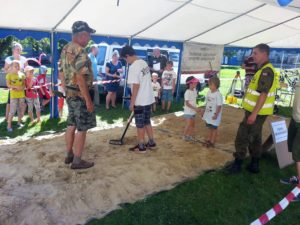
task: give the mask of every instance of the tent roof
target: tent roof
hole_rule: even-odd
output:
[[[8,28],[32,30],[70,32],[73,22],[77,20],[83,20],[88,22],[90,26],[97,30],[97,35],[113,36],[118,37],[152,39],[184,42],[185,41],[213,44],[220,44],[249,47],[262,42],[267,43],[274,47],[300,47],[300,8],[300,0],[294,0],[290,6],[283,8],[278,6],[276,0],[159,0],[63,0],[42,1],[38,0],[11,0],[1,4],[0,13],[0,28]]]

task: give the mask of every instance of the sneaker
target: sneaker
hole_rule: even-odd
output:
[[[291,202],[299,202],[300,200],[300,195],[299,193],[295,198],[294,196],[294,200],[293,198]]]
[[[74,156],[68,156],[66,157],[65,158],[64,163],[67,164],[69,164],[73,162]]]
[[[82,160],[81,159],[80,163],[72,163],[70,168],[73,169],[86,169],[94,166],[94,163],[93,162],[89,162]]]
[[[183,136],[183,140],[188,141],[195,141],[194,137],[188,135],[184,135],[186,136]]]
[[[129,148],[129,152],[130,151],[141,153],[146,153],[146,148],[143,144],[143,147],[139,147],[141,146],[138,144],[136,146]]]
[[[293,177],[280,179],[280,182],[283,184],[287,184],[298,185],[299,183],[299,181],[297,177],[295,176],[291,176]]]
[[[151,150],[155,150],[157,147],[156,143],[154,142],[150,144],[149,142],[145,145],[147,149],[148,148]]]
[[[19,128],[23,128],[25,126],[21,123],[18,123],[17,126]]]
[[[7,128],[7,132],[9,133],[13,132],[13,129],[11,128]]]

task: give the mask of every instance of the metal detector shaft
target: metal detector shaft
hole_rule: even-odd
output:
[[[125,129],[120,140],[122,141],[124,137],[131,122],[133,118],[134,114],[134,112],[131,112],[131,114],[129,118]]]

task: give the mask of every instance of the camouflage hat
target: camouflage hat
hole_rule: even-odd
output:
[[[77,21],[73,23],[72,28],[72,32],[73,34],[85,31],[86,32],[90,33],[94,33],[97,31],[93,29],[89,27],[89,26],[86,22],[82,21]]]

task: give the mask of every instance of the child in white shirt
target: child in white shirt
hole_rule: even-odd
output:
[[[162,104],[162,110],[165,110],[166,108],[167,112],[169,112],[171,105],[172,100],[173,102],[173,96],[175,91],[176,79],[177,76],[174,70],[173,69],[173,63],[172,61],[168,61],[166,65],[166,67],[162,75],[161,85],[162,89],[162,98],[161,96]],[[167,107],[166,105],[167,103]]]
[[[161,87],[159,83],[158,81],[157,83],[158,78],[158,74],[156,73],[152,73],[152,86],[155,99],[155,101],[152,105],[152,111],[155,112],[156,110],[156,105],[158,102],[159,97],[160,99],[160,93]]]
[[[184,95],[184,117],[186,120],[186,125],[184,129],[184,134],[183,139],[187,141],[194,140],[195,132],[195,117],[197,112],[201,112],[201,111],[197,106],[196,100],[198,95],[196,88],[196,87],[199,82],[199,80],[192,76],[191,76],[186,79],[186,81],[187,89]]]
[[[220,81],[218,77],[211,77],[208,82],[209,86],[209,90],[206,97],[206,105],[203,117],[203,119],[206,123],[206,127],[208,128],[208,132],[206,140],[204,146],[207,147],[214,147],[217,136],[217,130],[219,125],[221,121],[223,98],[221,94],[218,89],[220,85]]]

